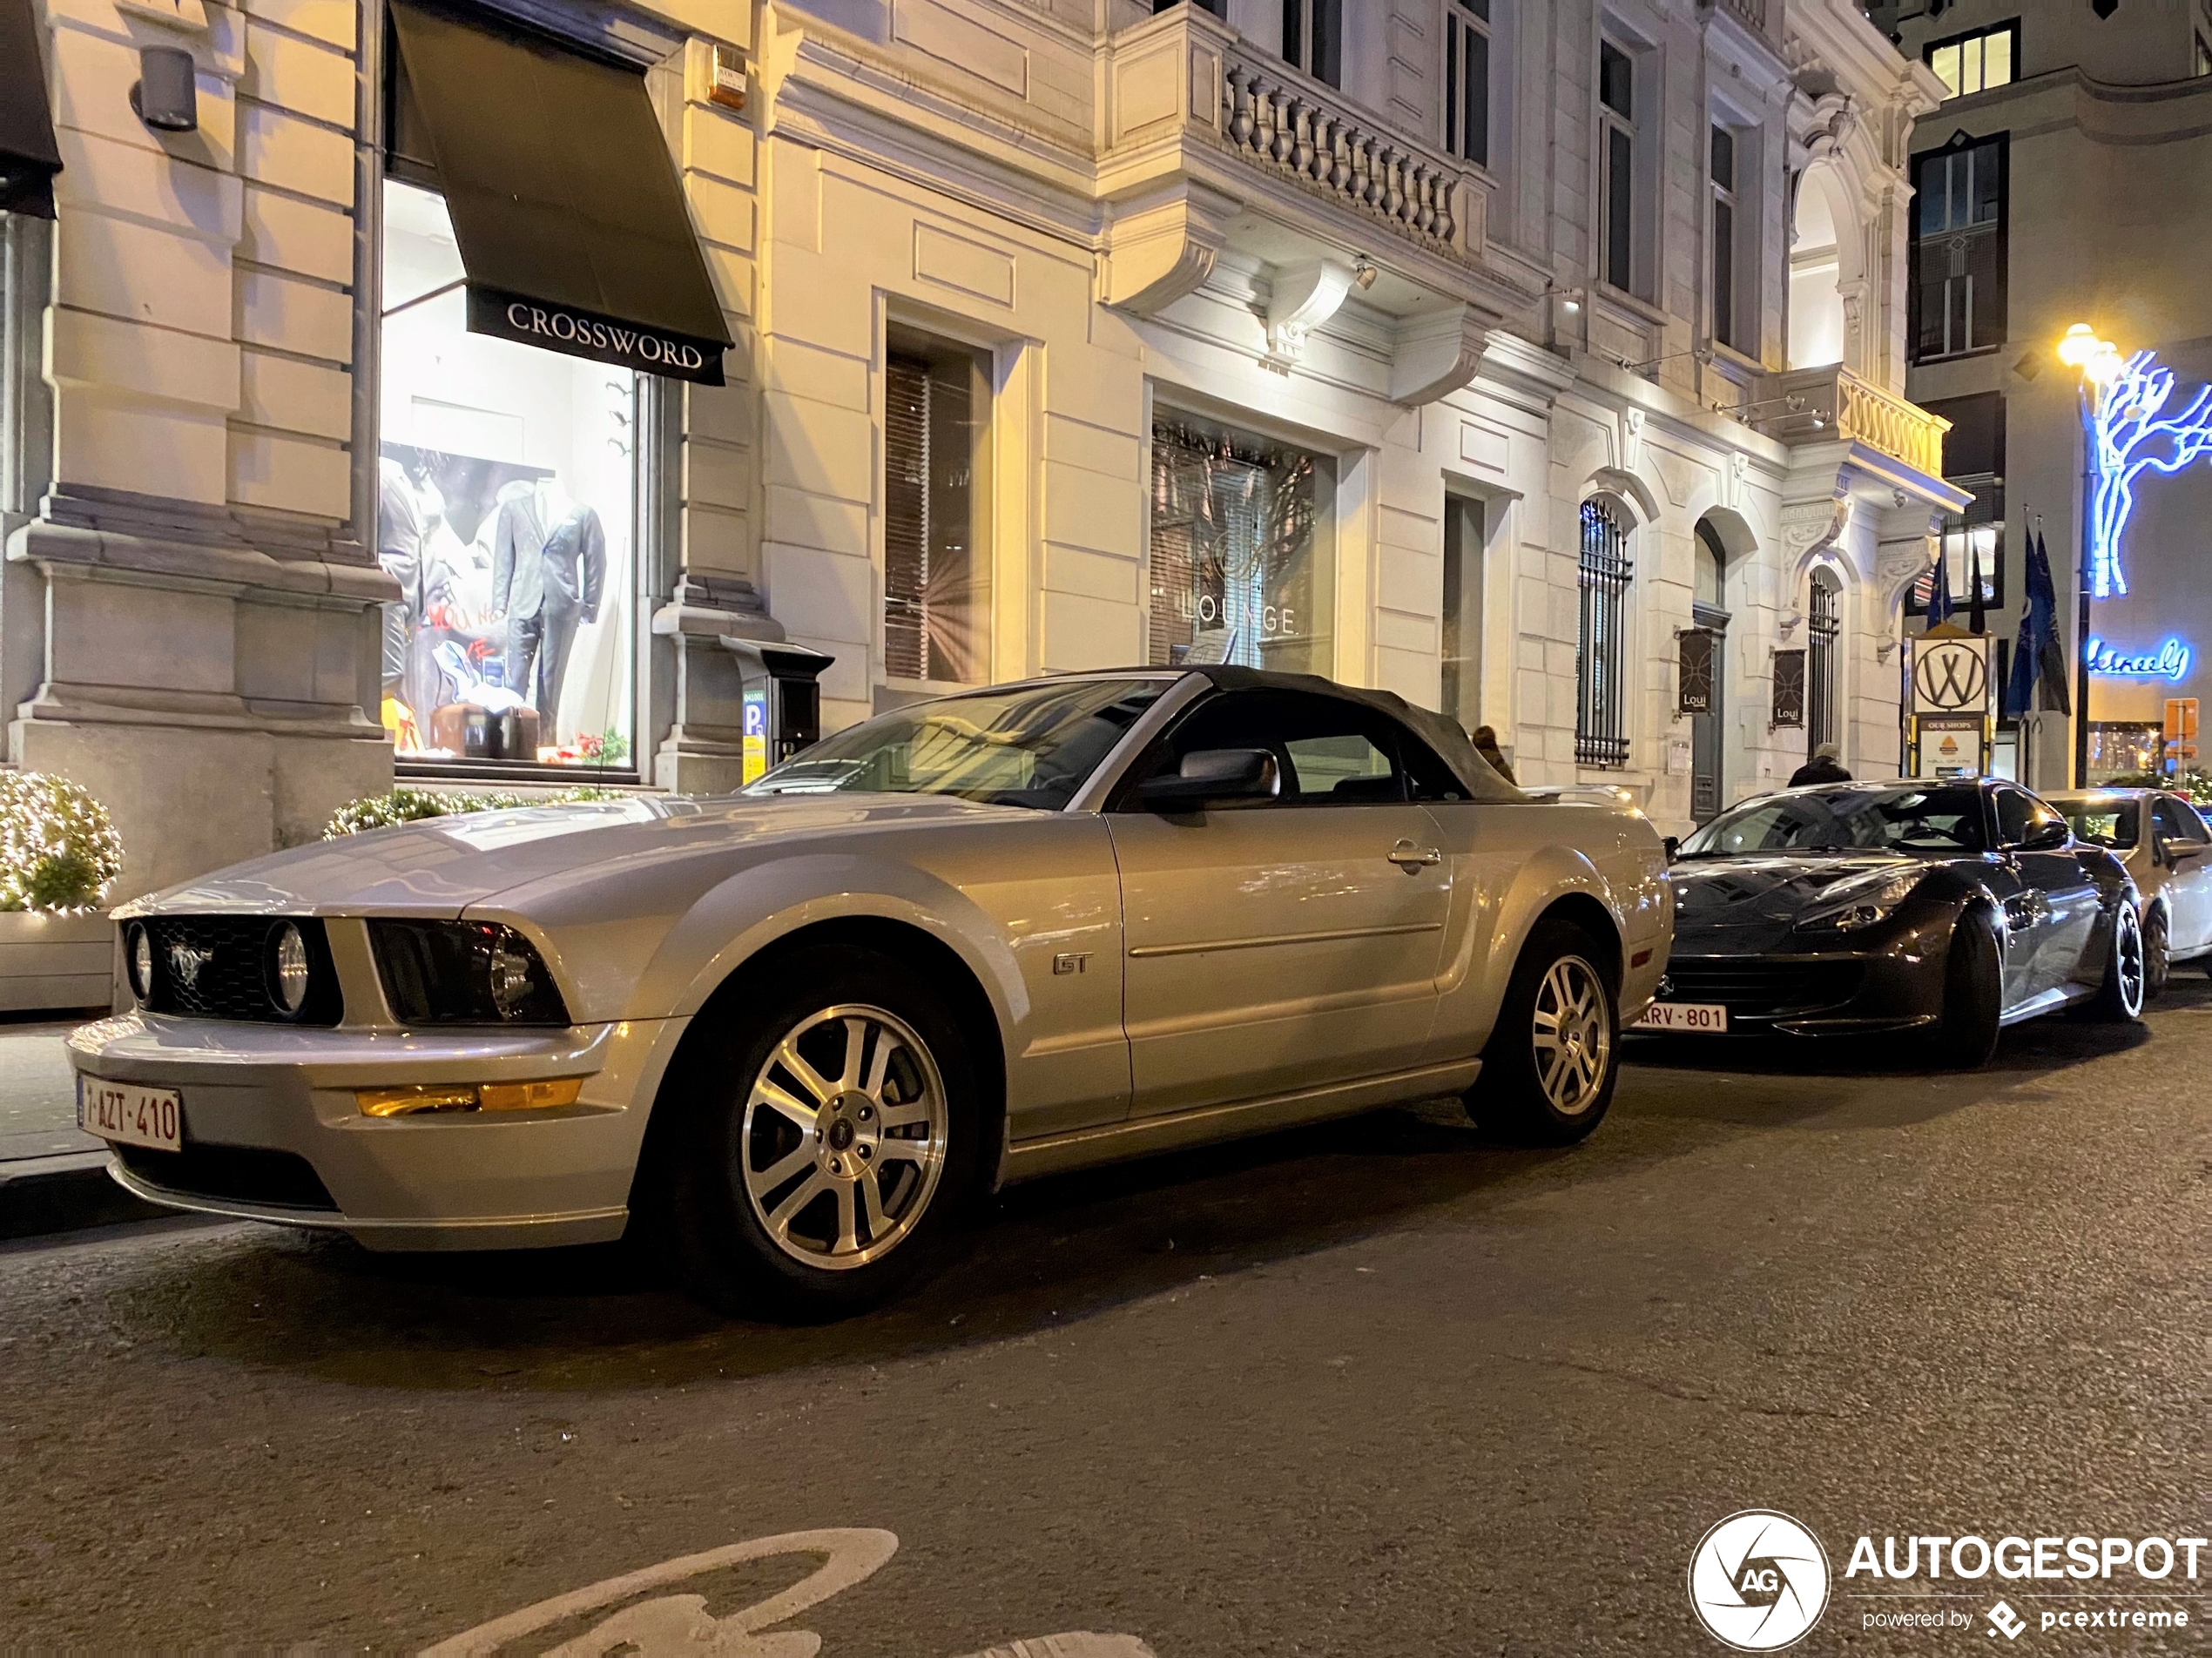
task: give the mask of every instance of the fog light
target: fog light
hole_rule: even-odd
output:
[[[357,1107],[364,1115],[382,1117],[421,1114],[558,1109],[577,1103],[583,1078],[571,1077],[550,1080],[475,1085],[427,1085],[356,1090]]]

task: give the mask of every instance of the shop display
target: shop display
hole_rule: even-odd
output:
[[[1153,432],[1150,661],[1162,667],[1231,664],[1292,671],[1327,672],[1332,669],[1329,614],[1332,550],[1333,468],[1328,461],[1256,436],[1186,418],[1156,421]]]
[[[384,719],[401,762],[614,767],[628,762],[633,703],[632,576],[636,376],[627,372],[468,332],[462,295],[449,287],[461,267],[442,200],[433,192],[388,180],[379,558],[403,590],[384,617]]]

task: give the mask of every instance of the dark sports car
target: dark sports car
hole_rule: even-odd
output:
[[[2138,893],[2124,866],[2108,850],[2076,839],[2066,818],[2025,789],[2000,780],[1815,785],[1752,799],[1708,824],[1683,844],[1670,875],[1676,894],[1676,933],[1666,981],[1640,1028],[1669,1032],[1814,1035],[1921,1032],[1946,1062],[1970,1067],[1987,1059],[2000,1027],[2072,1005],[2118,1021],[2139,1017],[2144,992],[2145,957]]]

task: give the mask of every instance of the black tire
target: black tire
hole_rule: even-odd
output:
[[[689,1048],[655,1108],[671,1115],[656,1125],[640,1191],[649,1208],[644,1226],[661,1244],[678,1280],[696,1298],[730,1315],[788,1323],[821,1323],[861,1311],[894,1295],[929,1265],[979,1189],[986,1165],[972,1045],[957,1014],[924,974],[875,950],[830,944],[777,959],[772,972],[748,974],[744,994],[724,1000],[738,1016]],[[831,1095],[820,1099],[786,1055],[786,1041]],[[814,1109],[813,1132],[777,1097]],[[861,1054],[832,1073],[854,1040]],[[771,1218],[791,1202],[799,1204],[773,1226]]]
[[[2167,986],[2171,975],[2170,939],[2166,913],[2162,906],[2154,907],[2143,920],[2144,985],[2143,997],[2146,1001],[2158,997]]]
[[[1562,1146],[1578,1142],[1591,1133],[1606,1115],[1617,1082],[1621,1057],[1617,989],[1607,964],[1610,957],[1583,929],[1569,922],[1547,920],[1534,928],[1519,958],[1484,1055],[1483,1075],[1463,1099],[1470,1115],[1487,1129],[1522,1143]],[[1575,1026],[1563,1044],[1558,1036],[1561,996]]]
[[[1932,1053],[1940,1063],[1951,1068],[1973,1069],[1986,1064],[1993,1053],[1999,1038],[2002,1012],[2002,958],[1990,913],[1978,907],[1962,913],[1954,925],[1946,959],[1943,1013],[1933,1035]]]
[[[2134,901],[2123,897],[2115,903],[2109,925],[2105,974],[2094,999],[2087,1005],[2087,1016],[2100,1021],[2126,1023],[2139,1021],[2143,1008],[2146,973],[2142,922]]]

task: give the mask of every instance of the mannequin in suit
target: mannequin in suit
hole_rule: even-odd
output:
[[[378,562],[401,585],[401,599],[382,606],[382,698],[404,699],[402,688],[414,634],[421,619],[421,576],[422,524],[418,497],[401,464],[387,457],[379,462]]]
[[[500,492],[493,536],[492,608],[506,620],[505,684],[531,702],[541,716],[541,742],[556,742],[556,717],[563,677],[577,625],[596,621],[605,579],[606,548],[604,530],[595,509],[570,499],[553,479],[510,484]]]

